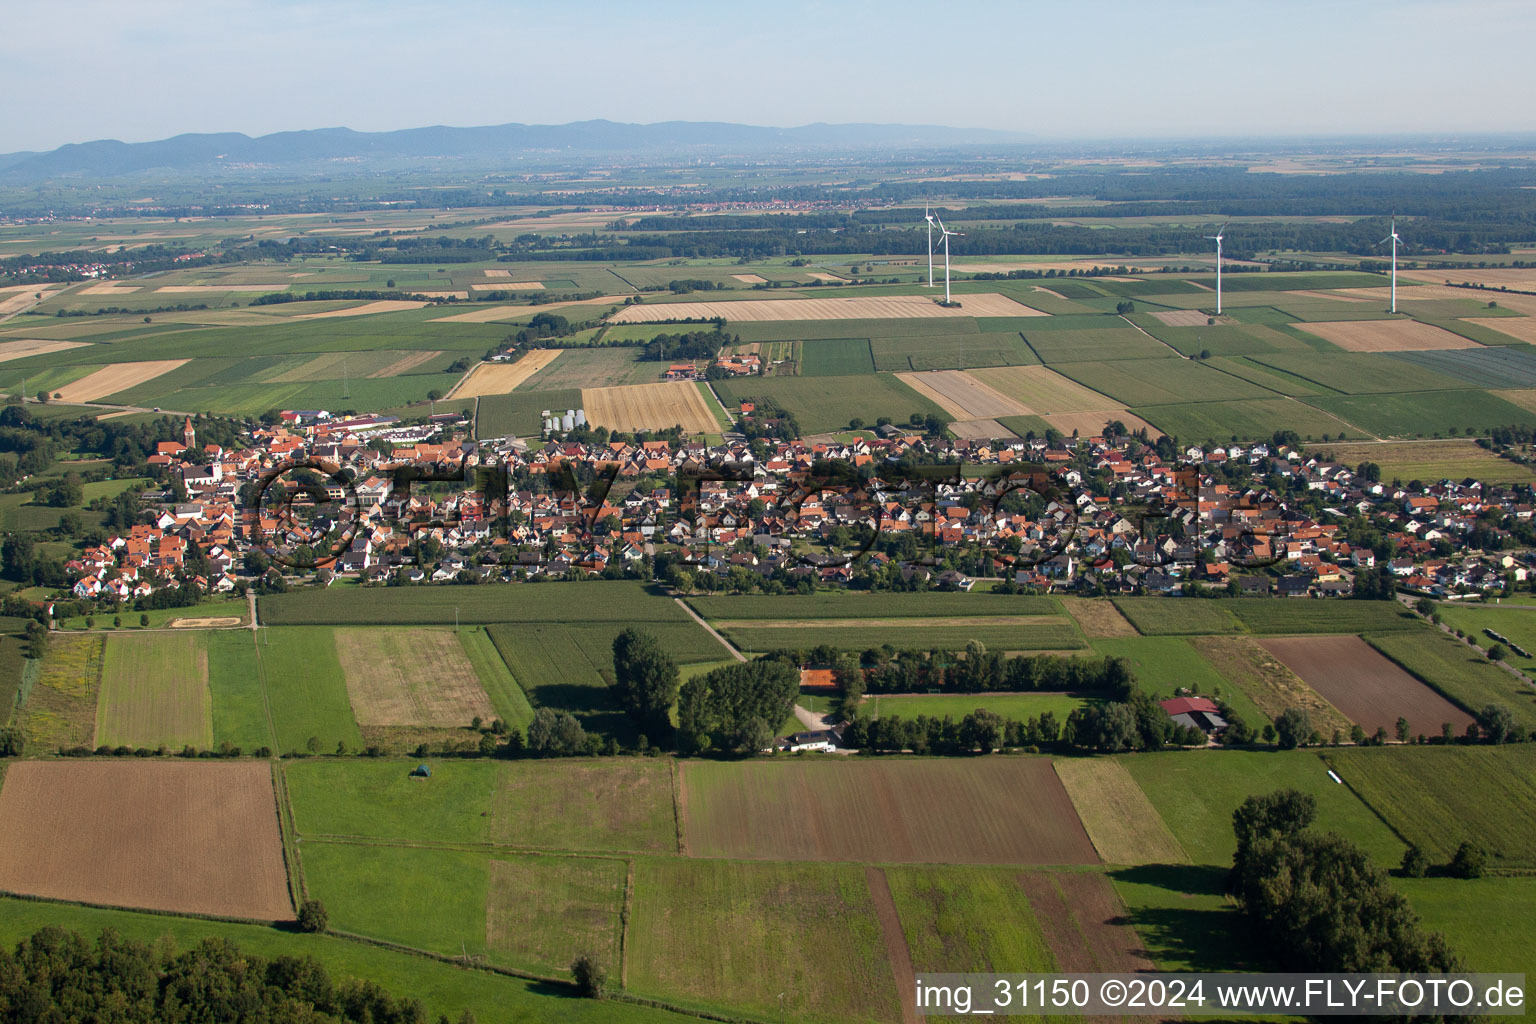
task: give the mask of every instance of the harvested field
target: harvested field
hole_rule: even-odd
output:
[[[449,298],[461,300],[467,300],[469,297],[469,291],[439,290],[416,290],[414,294],[424,295],[433,298]]]
[[[1058,759],[1054,764],[1055,771],[1070,797],[1101,859],[1107,864],[1122,865],[1189,863],[1189,858],[1134,780],[1117,761],[1107,758]]]
[[[200,285],[163,286],[155,289],[157,294],[199,294],[229,292],[286,292],[290,286],[290,281],[265,284],[260,283],[250,284],[237,283]]]
[[[299,320],[342,318],[417,309],[426,306],[427,302],[406,300],[379,300],[356,306],[300,315],[292,319]]]
[[[1354,294],[1349,294],[1339,291],[1313,290],[1299,290],[1288,293],[1292,295],[1325,299],[1343,302],[1356,303],[1370,303],[1379,299],[1379,294],[1374,294],[1370,297]]]
[[[125,295],[141,290],[141,286],[120,285],[114,282],[99,282],[82,289],[76,294],[83,295]],[[30,286],[20,286],[24,288]]]
[[[442,354],[438,350],[426,350],[408,355],[380,369],[368,374],[368,378],[388,378],[405,374]]]
[[[736,280],[743,283],[755,285],[767,283],[766,279],[757,274],[738,274],[731,276]]]
[[[523,282],[497,281],[491,283],[470,285],[471,290],[482,291],[496,290],[501,291],[512,291],[525,290],[530,291],[545,290],[545,285],[540,282]]]
[[[563,353],[558,349],[536,349],[530,351],[515,363],[480,363],[457,385],[448,394],[448,398],[466,398],[509,393],[540,370],[551,363]]]
[[[508,279],[511,277],[511,270],[488,268],[483,271],[484,275],[489,278]]]
[[[960,439],[1006,439],[1019,436],[996,419],[972,419],[970,420],[956,420],[948,424],[948,429]]]
[[[615,323],[636,323],[694,319],[707,320],[722,317],[731,322],[748,322],[802,320],[893,319],[939,317],[1024,317],[1049,315],[1005,296],[993,293],[959,295],[962,307],[945,308],[927,296],[891,296],[669,303],[649,303],[625,307],[610,319]]]
[[[989,419],[998,417],[1031,415],[1034,411],[964,371],[958,370],[941,370],[919,373],[896,373],[897,377],[920,394],[932,401],[959,420]]]
[[[175,750],[188,745],[204,751],[213,747],[212,696],[208,683],[208,653],[201,637],[194,633],[141,633],[109,636],[97,709],[94,745],[156,748],[163,744]]]
[[[1468,267],[1464,269],[1444,269],[1402,272],[1403,277],[1412,280],[1422,280],[1432,284],[1444,281],[1458,285],[1465,284],[1480,285],[1493,290],[1504,287],[1522,291],[1536,291],[1536,268],[1480,268]],[[1475,298],[1479,293],[1464,289],[1463,293]]]
[[[38,293],[30,290],[18,292],[0,301],[0,315],[15,313],[25,309],[39,301],[33,297]],[[42,293],[43,300],[53,297],[56,292],[44,289]]]
[[[1056,970],[1071,973],[1130,973],[1156,970],[1135,930],[1127,922],[1128,912],[1107,876],[1099,872],[1048,872],[1034,871],[1021,873],[1019,880],[1056,960]]]
[[[680,766],[687,783],[687,848],[692,856],[787,860],[846,860],[893,863],[1095,864],[1099,861],[1066,792],[1046,760],[989,758],[946,761],[735,763],[690,762]]]
[[[445,629],[395,627],[390,629],[336,629],[336,651],[344,672],[349,696],[358,726],[412,726],[466,728],[476,716],[489,721],[497,715],[455,633]]]
[[[1075,597],[1061,597],[1060,601],[1085,635],[1091,639],[1131,637],[1139,635],[1135,628],[1109,600]]]
[[[1264,639],[1258,643],[1353,721],[1372,734],[1379,726],[1394,736],[1398,717],[1406,718],[1413,733],[1436,734],[1444,722],[1451,722],[1459,736],[1474,719],[1355,636],[1309,637]]]
[[[599,305],[611,303],[622,302],[626,296],[607,295],[596,297],[592,299],[534,305],[504,305],[485,308],[433,319],[431,323],[484,323],[518,319],[538,312],[555,310],[571,306]]]
[[[848,279],[823,272],[808,272],[806,275],[815,280],[829,283],[846,281]]]
[[[1477,342],[1431,325],[1410,320],[1357,320],[1359,321],[1309,322],[1301,328],[1307,332],[1319,336],[1345,350],[1355,352],[1413,351],[1478,348]]]
[[[1124,407],[1107,396],[1086,387],[1043,365],[986,368],[970,371],[974,378],[1001,393],[1015,398],[1032,412],[1042,415],[1084,412],[1124,412]]]
[[[1536,317],[1465,318],[1467,323],[1491,329],[1509,337],[1531,344],[1536,345]]]
[[[1084,437],[1100,435],[1107,421],[1117,420],[1132,432],[1145,429],[1153,439],[1163,436],[1164,432],[1140,416],[1125,410],[1110,410],[1103,412],[1048,414],[1043,417],[1049,425],[1067,436],[1077,433]]]
[[[188,359],[176,359],[118,363],[109,365],[58,389],[58,401],[66,403],[87,402],[133,388],[146,383],[187,363]]]
[[[271,921],[293,919],[269,766],[263,762],[203,763],[161,760],[133,761],[25,762],[10,765],[0,792],[0,889],[57,899]]]
[[[614,387],[582,389],[582,401],[589,423],[627,432],[648,429],[661,429],[680,424],[690,434],[720,431],[720,422],[695,383],[684,381]]]
[[[1225,678],[1244,692],[1264,714],[1273,720],[1292,706],[1307,709],[1313,728],[1329,739],[1335,730],[1346,736],[1350,733],[1351,721],[1288,668],[1255,642],[1244,638],[1196,637],[1190,640],[1198,652]],[[1322,639],[1310,637],[1309,642]]]
[[[1168,311],[1154,311],[1149,314],[1166,325],[1177,327],[1191,327],[1206,326],[1209,319],[1208,315],[1198,310],[1172,310]]]
[[[40,355],[83,346],[88,343],[40,339],[18,339],[20,340],[0,342],[0,362]]]

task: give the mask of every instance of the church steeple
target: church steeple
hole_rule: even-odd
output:
[[[191,422],[190,415],[186,418],[183,435],[183,442],[186,448],[189,452],[195,450],[196,444],[195,430]]]

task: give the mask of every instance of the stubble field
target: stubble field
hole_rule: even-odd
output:
[[[718,432],[721,428],[719,419],[706,402],[705,397],[694,383],[684,381],[602,388],[583,388],[582,399],[589,423],[622,431],[662,429],[680,425],[690,433]]]

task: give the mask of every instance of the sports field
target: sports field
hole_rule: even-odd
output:
[[[25,762],[9,765],[0,794],[0,889],[23,894],[112,905],[273,921],[293,918],[269,766],[262,762],[127,761]]]
[[[625,386],[581,389],[582,401],[589,423],[620,431],[656,430],[679,426],[689,433],[717,432],[721,429],[720,420],[697,385],[690,380]]]
[[[1394,735],[1399,717],[1406,719],[1413,734],[1437,735],[1443,723],[1450,722],[1459,736],[1473,717],[1440,696],[1356,636],[1310,637],[1259,640],[1261,647],[1276,657],[1352,721],[1374,734],[1379,727]]]
[[[845,860],[918,863],[1093,864],[1099,861],[1065,791],[1046,760],[988,758],[927,761],[740,763],[687,762],[681,769],[686,845],[690,856],[793,860]]]
[[[214,745],[212,694],[209,687],[209,660],[204,636],[196,633],[116,634],[107,639],[94,742],[98,746],[159,747],[209,749]]]

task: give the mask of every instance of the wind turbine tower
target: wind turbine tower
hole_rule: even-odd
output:
[[[1379,245],[1391,241],[1391,299],[1390,312],[1396,314],[1397,290],[1397,250],[1400,237],[1395,229],[1395,216],[1391,222],[1391,227],[1389,235],[1376,244]]]
[[[942,219],[935,216],[942,238],[944,246],[945,278],[945,297],[944,301],[947,306],[951,301],[950,286],[950,256],[949,239],[953,236],[963,236],[963,233],[951,232],[943,225]]]
[[[934,223],[934,216],[925,202],[925,218],[927,225],[928,263],[928,285],[930,289],[934,286],[933,273],[933,241],[932,234]]]
[[[1221,290],[1222,278],[1222,248],[1225,228],[1229,222],[1225,222],[1214,236],[1203,236],[1208,240],[1214,240],[1216,244],[1216,315],[1222,315],[1222,294]]]

